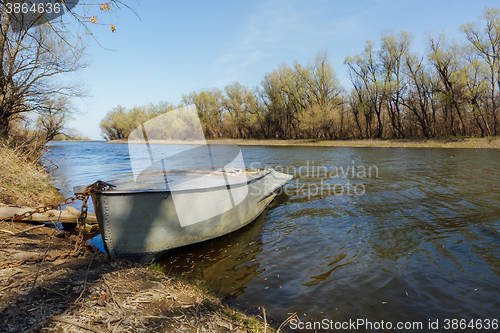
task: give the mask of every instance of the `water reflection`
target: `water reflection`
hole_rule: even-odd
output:
[[[211,285],[212,289],[216,291],[230,299],[234,299],[245,292],[245,285],[264,270],[256,259],[258,254],[262,252],[263,244],[260,231],[265,221],[264,215],[261,215],[256,221],[242,229],[225,236],[198,244],[187,246],[170,252],[157,261],[180,274],[201,278]]]

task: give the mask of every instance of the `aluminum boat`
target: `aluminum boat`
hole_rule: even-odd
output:
[[[249,170],[226,167],[219,171],[181,170],[169,171],[147,170],[134,180],[122,180],[109,182],[114,188],[92,194],[92,199],[105,248],[112,259],[122,258],[144,263],[152,261],[171,249],[215,238],[232,232],[243,227],[256,219],[275,197],[284,184],[293,178],[292,176],[278,172],[272,168]]]

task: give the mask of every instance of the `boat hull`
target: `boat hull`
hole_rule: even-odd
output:
[[[229,188],[224,187],[195,189],[180,191],[106,191],[92,195],[95,209],[105,247],[109,255],[114,259],[122,258],[144,263],[150,262],[171,249],[215,238],[229,233],[239,229],[250,223],[257,218],[274,198],[277,191],[292,177],[268,168],[249,180],[240,186],[247,186],[248,191],[244,198],[230,208],[220,214],[213,216],[212,212],[214,206],[222,204],[218,198],[224,198]],[[204,220],[191,224],[180,221],[179,216],[186,216],[186,211],[193,216],[211,216]],[[179,215],[178,210],[185,213]]]

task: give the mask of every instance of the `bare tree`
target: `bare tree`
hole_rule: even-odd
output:
[[[40,132],[46,142],[50,141],[59,134],[64,134],[65,127],[67,122],[70,118],[72,111],[71,103],[67,97],[58,97],[60,98],[46,100],[39,108],[39,114],[36,122],[38,131]]]
[[[69,97],[82,96],[78,84],[70,82],[67,75],[85,67],[84,57],[85,39],[76,31],[70,31],[70,27],[82,27],[93,37],[89,24],[100,24],[97,14],[93,14],[96,10],[100,12],[112,12],[126,5],[119,1],[113,0],[103,3],[86,3],[80,7],[74,8],[75,1],[61,1],[54,3],[63,6],[68,14],[53,19],[49,22],[40,16],[29,17],[30,10],[27,15],[15,15],[9,8],[10,2],[0,0],[0,134],[8,136],[9,130],[12,120],[21,115],[35,111],[42,112],[46,106],[49,100],[57,100],[62,96]],[[112,31],[116,31],[114,24],[109,24]],[[27,1],[28,4],[37,4],[37,1]]]
[[[453,135],[456,135],[454,116],[456,114],[459,120],[457,128],[460,135],[467,135],[466,116],[463,101],[463,95],[462,86],[455,80],[454,76],[463,66],[462,60],[460,56],[460,46],[456,44],[448,44],[443,35],[437,38],[430,36],[428,42],[431,52],[428,57],[431,64],[434,68],[440,80],[441,84],[436,87],[443,100],[444,107],[450,109],[450,124]]]
[[[476,50],[480,58],[484,63],[487,69],[487,81],[489,86],[488,103],[488,115],[491,120],[491,124],[493,135],[497,135],[500,131],[499,116],[500,100],[499,102],[500,80],[500,10],[497,8],[490,8],[486,7],[485,13],[480,18],[477,22],[468,23],[461,26],[461,30],[464,32],[467,39]],[[477,61],[475,65],[480,65]],[[492,131],[489,127],[487,131]],[[487,121],[484,125],[487,126]]]
[[[403,97],[408,89],[408,85],[405,79],[404,72],[405,61],[409,55],[411,42],[413,38],[411,34],[404,32],[400,32],[397,36],[392,33],[387,32],[382,38],[382,44],[380,54],[381,64],[384,80],[384,99],[388,113],[391,127],[394,136],[401,138],[405,136],[405,118],[404,109],[401,103]]]
[[[10,24],[10,16],[2,9],[0,15],[1,20],[0,25],[0,134],[8,135],[10,121],[18,114],[40,110],[47,99],[59,95],[71,96],[80,95],[76,85],[70,84],[60,84],[62,80],[59,75],[76,71],[84,66],[83,57],[83,44],[71,48],[59,38],[56,32],[44,25],[25,30],[15,31]]]
[[[366,132],[366,136],[371,137],[381,138],[383,134],[383,129],[382,108],[384,103],[382,91],[383,91],[383,81],[380,74],[380,65],[376,58],[374,49],[374,45],[371,41],[367,41],[364,52],[354,57],[347,56],[344,63],[348,65],[349,69],[349,74],[355,90],[358,96],[360,107],[362,108],[365,120]],[[372,130],[372,124],[375,119],[376,125],[375,134]],[[373,118],[375,114],[376,119]]]

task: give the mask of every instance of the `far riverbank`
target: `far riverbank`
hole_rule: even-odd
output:
[[[317,147],[321,146],[330,147],[395,147],[418,148],[481,148],[500,149],[500,137],[468,138],[454,137],[456,138],[413,139],[364,139],[342,140],[327,140],[295,139],[287,140],[265,139],[206,139],[207,143],[214,144],[219,144],[228,143],[243,146],[312,146]],[[112,140],[107,142],[114,143],[128,143],[128,140],[125,139],[121,140]],[[163,143],[160,141],[150,140],[150,143]]]

